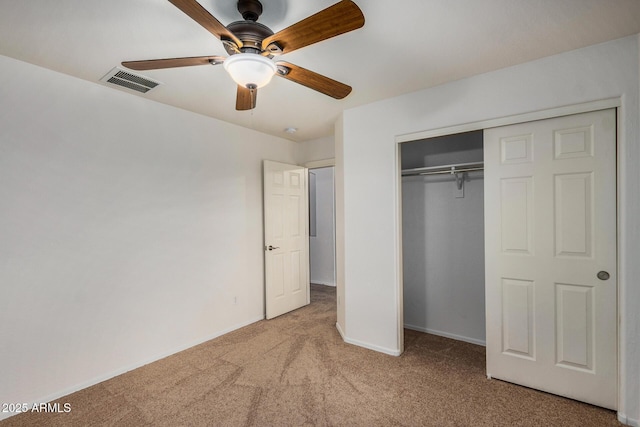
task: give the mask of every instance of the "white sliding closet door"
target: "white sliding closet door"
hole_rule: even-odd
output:
[[[617,409],[616,174],[616,110],[606,110],[485,130],[485,216],[487,351],[487,375],[608,408]]]

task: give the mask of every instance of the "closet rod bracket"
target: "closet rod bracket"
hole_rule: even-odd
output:
[[[458,190],[462,190],[463,189],[465,178],[466,180],[467,173],[466,171],[462,171],[462,172],[455,169],[455,166],[451,166],[451,174],[454,175],[456,183]]]

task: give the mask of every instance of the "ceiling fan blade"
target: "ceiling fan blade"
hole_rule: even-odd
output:
[[[238,85],[237,93],[236,106],[236,110],[241,111],[250,110],[256,107],[257,93],[257,89],[249,89]]]
[[[364,16],[358,6],[352,0],[343,0],[275,34],[264,39],[262,43],[262,49],[271,51],[274,54],[280,53],[280,48],[283,53],[288,53],[300,48],[322,41],[359,28],[363,26],[365,21]],[[277,45],[269,49],[269,45],[274,43]]]
[[[350,86],[309,70],[284,61],[280,61],[276,63],[279,71],[275,74],[295,82],[334,98],[337,99],[342,99],[348,95],[352,90]]]
[[[161,59],[134,61],[128,61],[122,62],[122,65],[128,68],[139,71],[148,70],[170,68],[201,65],[218,64],[223,62],[226,58],[219,56],[202,56],[200,57],[193,57],[177,58]]]
[[[231,40],[236,44],[238,48],[242,47],[243,43],[202,6],[195,0],[168,0],[186,14],[219,39],[224,39]]]

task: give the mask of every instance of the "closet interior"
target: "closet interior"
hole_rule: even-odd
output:
[[[483,345],[485,341],[484,252],[484,191],[483,168],[483,131],[470,132],[409,142],[401,144],[402,188],[402,218],[404,297],[404,327],[411,329]]]

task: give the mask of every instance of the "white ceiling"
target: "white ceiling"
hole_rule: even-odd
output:
[[[259,91],[256,110],[239,112],[235,110],[236,86],[221,66],[205,66],[147,71],[141,73],[164,84],[146,95],[132,94],[296,141],[303,141],[331,135],[336,118],[345,109],[574,49],[622,37],[640,32],[640,0],[355,0],[365,15],[365,24],[363,28],[296,51],[280,58],[353,86],[353,92],[343,100],[336,100],[284,79],[277,78]],[[207,55],[227,55],[218,40],[166,0],[0,0],[0,54],[18,59],[96,83],[120,61]],[[276,32],[333,4],[337,0],[262,0],[265,11],[259,21]],[[236,0],[199,0],[223,25],[241,19],[235,8]],[[293,136],[283,132],[286,127],[299,128]]]

